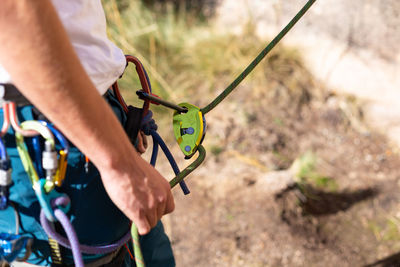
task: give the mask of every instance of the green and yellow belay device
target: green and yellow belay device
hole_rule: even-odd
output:
[[[138,231],[133,223],[130,233],[125,234],[121,239],[112,244],[99,246],[93,246],[81,245],[69,219],[66,214],[70,208],[70,198],[64,193],[57,192],[54,188],[60,187],[64,178],[67,165],[68,143],[62,135],[53,127],[45,122],[31,121],[25,121],[19,124],[17,119],[15,103],[5,103],[3,107],[5,121],[0,133],[0,137],[4,135],[11,124],[16,132],[16,140],[18,151],[26,172],[27,172],[41,207],[40,221],[42,226],[49,238],[49,242],[52,249],[52,259],[55,264],[62,263],[59,245],[71,249],[75,266],[82,267],[84,263],[81,253],[90,254],[108,254],[115,251],[132,239],[133,243],[136,265],[140,267],[145,265],[140,247]],[[179,183],[185,194],[190,193],[183,179],[194,170],[204,161],[206,152],[202,144],[205,136],[206,128],[205,114],[214,108],[235,89],[238,85],[275,46],[308,10],[316,0],[309,0],[305,5],[289,23],[226,89],[206,107],[200,108],[188,103],[174,104],[164,100],[152,94],[150,82],[146,72],[139,60],[132,56],[126,56],[127,61],[135,64],[142,88],[137,94],[144,102],[142,109],[126,105],[119,91],[117,82],[112,87],[115,94],[127,115],[125,129],[132,143],[136,143],[137,136],[140,130],[153,137],[153,149],[150,163],[155,167],[159,146],[163,150],[173,169],[176,176],[169,182],[172,189]],[[149,109],[150,103],[161,105],[174,109],[173,118],[173,129],[176,140],[186,159],[190,159],[198,152],[197,158],[181,172],[164,142],[157,132],[157,128]],[[11,262],[15,260],[26,260],[29,256],[32,239],[18,234],[18,214],[16,214],[16,234],[0,234],[0,261]],[[6,153],[4,144],[0,138],[0,211],[13,204],[9,200],[9,188],[12,183],[10,161]],[[34,136],[40,134],[45,141],[45,151],[37,157],[43,159],[42,166],[36,161],[37,171],[31,159],[24,141],[24,136]],[[66,233],[66,238],[55,231],[53,224],[58,221]],[[56,152],[55,139],[61,145],[62,149]],[[23,249],[26,251],[25,255],[19,255]]]

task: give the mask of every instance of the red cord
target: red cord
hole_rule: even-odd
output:
[[[126,243],[124,245],[129,254],[131,259],[132,259],[133,261],[134,257],[128,247]]]
[[[11,125],[15,131],[26,137],[30,137],[39,135],[39,133],[33,130],[24,130],[19,126],[19,122],[17,116],[16,110],[16,106],[15,102],[10,102],[8,105],[10,116]]]
[[[6,102],[4,103],[3,104],[3,110],[4,120],[2,128],[0,134],[0,136],[4,136],[7,132],[10,126],[10,122],[9,113],[8,103]]]

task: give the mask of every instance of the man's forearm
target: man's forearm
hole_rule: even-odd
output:
[[[97,165],[107,165],[111,167],[119,162],[125,150],[131,156],[133,150],[120,125],[105,102],[99,94],[82,67],[70,43],[67,35],[50,1],[46,0],[2,0],[0,12],[0,62],[10,74],[14,82],[21,92],[51,120]]]
[[[174,203],[168,182],[153,168],[138,155],[111,109],[99,94],[82,67],[56,12],[49,0],[1,0],[0,17],[0,62],[6,68],[15,84],[23,94],[53,122],[57,125],[66,136],[84,153],[89,157],[99,170],[106,190],[113,202],[137,225],[140,234],[146,234],[156,225],[158,220],[165,214],[173,211]]]

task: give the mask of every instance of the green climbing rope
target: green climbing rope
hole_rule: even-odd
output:
[[[180,182],[188,175],[198,167],[204,160],[206,155],[206,151],[202,145],[200,144],[197,149],[199,153],[198,158],[187,167],[183,170],[174,178],[169,182],[171,188],[175,187]]]
[[[131,228],[132,243],[134,251],[135,262],[137,267],[145,267],[144,259],[143,256],[140,245],[139,240],[139,235],[138,230],[135,224],[133,222]]]
[[[203,115],[207,113],[217,106],[220,102],[224,99],[239,85],[241,81],[247,77],[247,76],[259,63],[281,40],[291,29],[316,1],[317,0],[309,0],[305,5],[287,25],[268,45],[250,64],[226,89],[208,105],[200,110]]]

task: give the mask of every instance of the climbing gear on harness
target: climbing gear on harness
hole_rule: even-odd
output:
[[[6,151],[3,140],[2,140],[0,136],[0,157],[1,155],[0,164],[0,210],[3,210],[7,208],[9,204],[9,189],[12,183],[11,174],[11,163],[8,157],[7,156]]]
[[[63,181],[64,181],[66,172],[67,165],[68,163],[67,158],[69,151],[69,146],[68,142],[64,136],[53,126],[44,121],[39,121],[41,124],[49,129],[57,139],[63,148],[59,153],[58,167],[55,174],[54,179],[54,184],[59,187],[61,186]],[[52,151],[49,155],[53,160],[54,155]],[[45,156],[43,153],[43,161],[45,161]]]
[[[33,241],[32,239],[26,236],[19,235],[19,217],[15,207],[9,200],[9,191],[12,184],[11,173],[11,162],[7,155],[5,146],[2,138],[6,133],[10,127],[10,123],[8,106],[5,102],[3,105],[4,109],[4,116],[5,118],[0,135],[0,210],[5,210],[11,205],[15,213],[15,234],[0,233],[0,262],[5,261],[9,263],[15,260],[22,261],[27,260],[31,252],[31,248]],[[25,249],[24,257],[18,257],[24,249]]]
[[[46,171],[46,179],[44,185],[45,192],[48,193],[54,189],[55,184],[54,179],[54,175],[56,171],[57,167],[57,160],[55,152],[55,143],[53,135],[49,129],[37,121],[24,121],[18,126],[21,131],[17,131],[15,134],[18,152],[19,152],[24,168],[31,180],[32,185],[35,187],[36,183],[39,182],[39,177],[37,173],[30,157],[26,146],[24,142],[24,133],[28,133],[30,131],[34,131],[38,133],[45,139],[46,149],[43,153],[43,161],[42,163],[43,167]]]
[[[116,250],[130,239],[130,234],[129,232],[120,240],[117,243],[105,246],[90,246],[80,245],[75,232],[66,214],[69,209],[70,201],[67,195],[59,192],[55,190],[55,186],[60,186],[65,175],[66,156],[68,153],[68,144],[66,140],[55,128],[44,122],[32,121],[24,121],[18,126],[20,131],[15,133],[18,150],[25,169],[29,176],[42,209],[41,214],[41,223],[50,240],[54,240],[59,244],[71,249],[73,254],[74,260],[76,266],[83,266],[82,252],[89,254],[98,254],[109,253]],[[42,165],[46,172],[46,178],[39,178],[28,152],[24,142],[23,133],[27,133],[31,134],[29,130],[40,134],[45,140],[45,150],[42,155]],[[56,233],[53,229],[53,223],[59,221],[67,234],[67,239]],[[64,148],[60,152],[59,160],[57,160],[57,155],[55,149],[55,141],[52,132],[54,132],[56,137]]]
[[[7,208],[9,204],[9,193],[10,187],[12,183],[11,174],[11,163],[7,155],[5,146],[2,138],[5,134],[9,128],[10,124],[8,113],[8,108],[4,115],[8,118],[4,120],[2,128],[0,134],[0,210],[3,210]],[[7,105],[2,105],[5,106]]]
[[[10,263],[16,260],[21,261],[26,260],[31,252],[30,249],[32,245],[32,239],[25,236],[18,235],[12,234],[0,233],[0,262],[5,261]],[[17,258],[21,253],[24,248],[26,252],[22,258]]]
[[[110,253],[114,251],[123,245],[131,239],[131,235],[130,232],[126,233],[121,239],[114,243],[109,245],[99,246],[94,246],[82,245],[80,244],[75,231],[66,215],[60,208],[61,207],[69,205],[70,200],[67,196],[59,197],[53,200],[53,204],[54,214],[56,218],[61,224],[65,231],[67,236],[67,239],[59,234],[52,228],[51,223],[46,216],[43,210],[40,215],[40,220],[43,228],[48,235],[55,240],[61,245],[72,250],[75,266],[81,267],[84,266],[82,257],[82,253],[89,254],[105,254]]]
[[[66,215],[70,206],[70,202],[68,196],[64,193],[57,192],[55,187],[60,187],[65,176],[69,147],[68,142],[55,127],[43,121],[25,121],[19,124],[16,114],[16,104],[7,102],[3,104],[5,117],[2,133],[6,133],[10,123],[15,130],[16,145],[23,166],[29,178],[40,205],[42,209],[41,214],[41,221],[45,230],[49,237],[49,243],[52,250],[52,260],[53,264],[62,264],[61,252],[58,244],[71,248],[76,266],[83,266],[82,252],[89,254],[103,254],[112,252],[127,242],[130,238],[130,233],[128,232],[124,235],[122,239],[113,244],[105,246],[86,246],[80,245],[77,238],[71,223]],[[30,253],[27,243],[21,241],[28,240],[27,237],[2,235],[0,241],[10,250],[4,250],[2,256],[6,256],[5,260],[10,261],[18,259],[12,255],[19,255],[21,251],[25,248],[27,252],[24,258],[28,257]],[[40,135],[44,140],[44,151],[40,151],[40,145],[33,145],[35,154],[35,160],[42,160],[40,165],[44,172],[40,175],[36,169],[39,164],[34,165],[24,141],[25,136],[36,138],[34,135]],[[0,141],[0,177],[3,177],[1,172],[3,168],[8,170],[10,165],[7,160],[4,144]],[[67,235],[68,239],[64,238],[55,232],[54,227],[55,222],[60,222]],[[55,147],[55,140],[56,138],[61,147],[58,154]],[[18,221],[18,215],[16,215],[16,221]],[[1,183],[4,179],[0,179]]]

